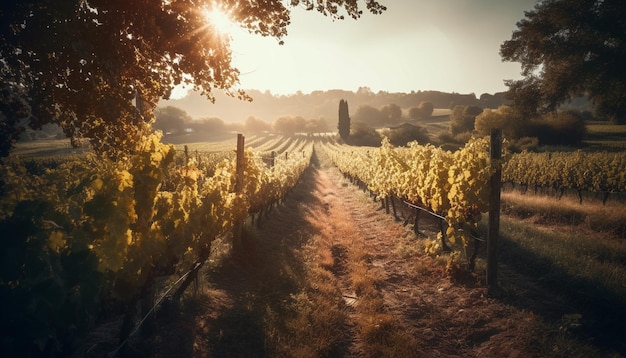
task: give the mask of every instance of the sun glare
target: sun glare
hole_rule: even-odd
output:
[[[231,35],[235,27],[235,25],[231,19],[229,12],[219,7],[213,7],[212,9],[208,9],[205,11],[205,15],[208,25],[212,27],[215,31],[222,35]]]

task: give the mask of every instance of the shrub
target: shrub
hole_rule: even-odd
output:
[[[424,101],[420,103],[418,107],[421,111],[422,112],[424,117],[430,117],[432,114],[434,110],[434,106],[432,102],[426,101]]]
[[[486,109],[476,117],[475,124],[475,130],[477,134],[482,136],[489,135],[492,128],[501,128],[505,137],[512,139],[521,137],[520,128],[522,127],[521,123],[522,123],[521,119],[511,106],[501,106],[496,110]]]
[[[475,106],[455,106],[450,115],[450,131],[453,136],[457,134],[474,130],[474,125],[476,117],[483,111],[482,108]]]
[[[385,131],[384,135],[388,137],[390,141],[394,146],[404,146],[408,143],[412,141],[416,141],[420,143],[427,143],[431,141],[427,133],[427,130],[423,127],[406,123],[400,126],[388,129]]]
[[[423,101],[416,107],[411,107],[408,114],[411,119],[416,119],[414,120],[426,118],[431,116],[434,110],[434,105],[431,103],[433,102]]]
[[[528,151],[532,152],[537,151],[539,144],[539,140],[535,137],[523,137],[518,139],[511,142],[508,148],[509,151],[515,153],[519,153],[524,151]]]
[[[586,126],[583,118],[575,112],[569,111],[561,112],[555,115],[549,114],[542,117],[541,119],[530,121],[525,128],[526,135],[530,137],[537,137],[540,145],[560,145],[573,146],[580,145],[586,133]]]
[[[364,123],[360,122],[355,122],[352,127],[350,137],[346,141],[347,144],[359,146],[380,146],[382,139],[381,135],[373,128]]]

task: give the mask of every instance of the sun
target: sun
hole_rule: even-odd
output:
[[[236,27],[235,23],[233,22],[231,14],[229,11],[218,6],[212,6],[214,7],[205,10],[204,15],[208,26],[214,29],[219,34],[224,36],[228,36],[232,35],[233,31]]]

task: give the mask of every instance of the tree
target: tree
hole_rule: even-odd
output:
[[[434,106],[432,102],[426,101],[421,101],[417,107],[411,107],[409,110],[409,117],[416,120],[426,118],[431,116],[434,110]]]
[[[504,136],[509,139],[518,139],[521,135],[521,126],[522,122],[519,118],[519,113],[515,111],[512,107],[504,105],[495,110],[491,109],[484,109],[475,119],[475,131],[480,135],[485,136],[490,134],[492,129],[498,128],[502,129]]]
[[[525,18],[517,22],[517,30],[513,32],[511,39],[501,44],[500,55],[504,61],[521,62],[524,79],[517,81],[506,81],[509,88],[508,98],[513,100],[516,107],[524,114],[532,113],[533,106],[543,111],[554,111],[557,107],[573,97],[586,96],[591,99],[598,114],[622,123],[626,122],[626,69],[623,64],[626,63],[626,8],[621,0],[542,0],[537,3],[533,10],[525,13]]]
[[[195,132],[215,133],[224,132],[226,129],[225,123],[222,119],[213,117],[207,117],[205,118],[201,118],[188,122],[189,127]]]
[[[4,3],[0,9],[0,141],[0,155],[6,155],[22,129],[27,126],[36,129],[47,123],[58,123],[68,137],[83,136],[89,138],[95,149],[102,151],[131,150],[150,129],[150,123],[153,119],[152,109],[159,98],[168,98],[174,86],[185,82],[200,91],[210,100],[214,100],[212,90],[217,88],[242,99],[250,99],[242,90],[238,89],[239,71],[231,65],[230,37],[220,33],[205,15],[211,7],[220,7],[237,23],[252,33],[276,38],[281,43],[286,35],[292,8],[300,5],[336,19],[344,19],[342,12],[355,19],[362,14],[360,0],[332,0],[321,2],[310,0],[293,0],[289,2],[256,0],[244,1],[175,0],[171,1],[129,0],[23,0]],[[376,1],[365,1],[366,8],[376,15],[386,9]]]
[[[482,108],[475,106],[455,106],[450,116],[450,131],[452,135],[455,135],[466,132],[471,132],[474,128],[476,116],[477,116],[482,112]]]
[[[384,118],[379,110],[369,105],[360,105],[357,109],[353,116],[355,121],[362,122],[367,124],[371,126],[379,126],[383,124]]]
[[[329,132],[330,128],[328,122],[323,118],[319,118],[321,119],[313,119],[307,120],[305,128],[305,132],[308,134]]]
[[[418,108],[422,111],[424,118],[429,117],[431,116],[434,110],[434,106],[432,102],[428,101],[422,101],[418,106]]]
[[[287,116],[283,116],[275,120],[273,124],[274,131],[281,133],[285,135],[293,135],[299,132],[304,132],[306,129],[306,121],[302,116],[291,117]]]
[[[423,117],[423,112],[417,107],[411,107],[409,110],[408,114],[409,118],[416,120],[424,118]]]
[[[426,128],[420,126],[414,125],[407,123],[405,123],[399,126],[385,130],[384,135],[389,138],[390,143],[396,146],[404,146],[408,143],[412,141],[416,141],[423,144],[430,142],[430,139],[427,132]]]
[[[261,119],[259,119],[253,116],[251,116],[246,119],[244,126],[246,131],[253,133],[259,133],[266,132],[271,130],[271,124]]]
[[[373,146],[377,147],[381,145],[382,138],[380,134],[376,130],[376,129],[362,122],[355,122],[350,135],[348,143],[351,145],[360,146]]]
[[[350,135],[350,119],[347,101],[341,99],[339,103],[338,117],[338,132],[341,138],[346,141]]]
[[[386,106],[385,106],[380,109],[380,112],[386,123],[387,124],[392,123],[396,123],[400,121],[402,117],[402,110],[398,105],[394,104],[390,104]]]
[[[165,133],[176,133],[183,132],[188,124],[193,120],[184,110],[174,106],[168,106],[163,108],[162,108],[157,112],[155,121],[153,125],[154,128],[160,130]]]

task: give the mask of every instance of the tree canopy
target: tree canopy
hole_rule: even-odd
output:
[[[626,43],[626,8],[621,0],[540,0],[532,11],[525,12],[525,18],[517,22],[517,30],[513,32],[511,39],[502,44],[500,53],[504,61],[521,62],[524,79],[517,81],[507,81],[510,96],[514,101],[517,108],[527,115],[538,109],[551,111],[573,97],[586,96],[593,101],[597,114],[623,123],[626,119]]]
[[[68,137],[81,136],[89,138],[96,149],[103,151],[114,151],[122,148],[131,149],[150,128],[153,107],[159,98],[168,98],[174,86],[185,82],[213,101],[212,89],[221,89],[233,96],[250,99],[239,87],[239,71],[231,66],[230,37],[220,33],[207,19],[206,12],[216,5],[231,15],[232,20],[253,33],[274,37],[281,43],[287,34],[291,11],[295,5],[319,12],[334,19],[343,19],[344,13],[355,19],[362,15],[360,0],[291,0],[288,6],[283,1],[139,0],[19,0],[5,3],[0,10],[0,155],[6,155],[22,129],[28,126],[36,129],[47,123],[58,123]],[[375,1],[365,1],[366,8],[376,15],[386,8]]]

